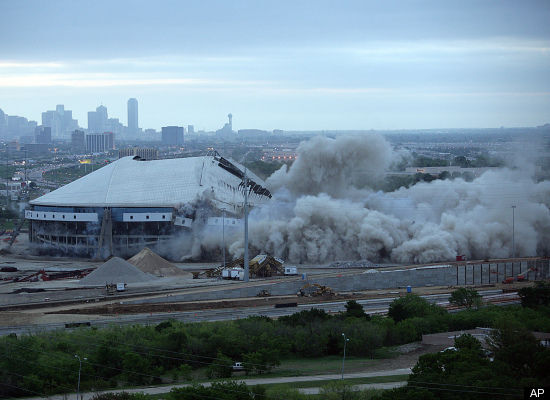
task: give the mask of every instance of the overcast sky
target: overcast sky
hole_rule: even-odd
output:
[[[195,124],[195,129],[213,130],[222,126],[229,111],[234,115],[234,129],[249,128],[299,130],[334,129],[380,129],[533,126],[550,122],[550,0],[366,1],[199,0],[195,1],[50,0],[46,1],[0,0],[0,108],[9,115],[22,115],[40,122],[40,113],[61,104],[70,109],[83,127],[87,127],[87,112],[102,104],[108,108],[109,115],[127,123],[126,101],[132,96],[139,100],[139,127],[158,129],[162,126]]]

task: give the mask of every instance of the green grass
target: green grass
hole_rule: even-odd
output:
[[[296,358],[281,360],[281,364],[268,373],[246,375],[242,372],[234,374],[231,379],[262,378],[266,378],[296,376],[334,374],[341,374],[342,362],[342,357],[338,355],[330,356],[315,358]],[[367,368],[380,364],[380,360],[384,358],[391,358],[395,357],[395,353],[390,349],[381,352],[376,359],[357,357],[346,357],[345,368],[346,373],[362,372]],[[198,381],[207,381],[206,374],[207,368],[200,368],[193,371],[192,378]]]
[[[345,382],[351,385],[370,384],[379,383],[398,382],[407,381],[409,375],[393,375],[389,376],[369,377],[344,379]],[[260,385],[270,389],[273,388],[282,388],[297,389],[304,388],[321,387],[330,383],[340,382],[340,379],[335,379],[331,380],[319,380],[300,382],[279,383],[273,384],[263,384]]]
[[[329,374],[340,373],[342,366],[342,357],[338,355],[317,358],[299,359],[292,359],[282,360],[281,365],[268,375],[272,376],[305,375]],[[364,371],[366,368],[379,364],[379,360],[375,359],[358,357],[346,357],[345,370],[347,373]]]

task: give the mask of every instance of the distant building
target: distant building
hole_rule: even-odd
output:
[[[80,130],[76,130],[72,132],[71,137],[71,149],[73,153],[82,153],[86,151],[86,142],[85,135],[84,131]]]
[[[120,122],[118,118],[108,118],[107,120],[105,132],[110,132],[114,133],[118,137],[122,136],[125,131],[125,129],[124,125]]]
[[[195,133],[194,130],[194,125],[188,125],[187,129],[187,133],[191,135]]]
[[[97,107],[96,111],[92,111],[88,112],[88,132],[93,133],[106,132],[108,127],[107,124],[108,117],[107,108],[101,105],[102,106]]]
[[[138,101],[134,98],[130,98],[127,103],[128,113],[128,133],[133,136],[137,135],[139,127],[138,126]]]
[[[14,138],[15,137],[34,135],[34,132],[38,124],[34,121],[28,121],[27,118],[22,117],[18,116],[12,116],[4,114],[5,118],[7,122],[7,126],[3,136],[7,138],[10,137]]]
[[[25,144],[23,149],[26,150],[29,156],[43,154],[49,153],[49,149],[50,145],[41,143],[32,143],[28,144]]]
[[[14,140],[7,143],[7,147],[8,151],[13,152],[20,151],[20,145],[18,141],[19,140]]]
[[[183,145],[184,141],[184,128],[176,126],[169,126],[167,127],[162,127],[162,145],[170,146],[174,146]]]
[[[269,132],[264,130],[256,129],[242,129],[238,131],[238,135],[243,136],[248,136],[253,137],[264,136],[269,135]]]
[[[145,129],[142,136],[143,140],[150,141],[160,141],[161,139],[161,137],[159,133],[154,129]]]
[[[142,148],[135,147],[129,148],[119,149],[119,158],[130,156],[137,156],[144,160],[155,160],[159,159],[159,153],[158,149],[152,148]]]
[[[7,124],[7,115],[2,111],[4,110],[0,109],[0,136],[5,136],[7,132],[8,125]]]
[[[90,153],[97,153],[106,152],[114,149],[114,134],[111,132],[104,132],[106,133],[92,134],[86,134],[86,151]]]
[[[20,138],[19,142],[22,144],[29,144],[34,143],[35,139],[34,134],[33,136],[29,135],[25,135],[27,136],[20,136]]]
[[[35,129],[35,143],[40,144],[49,144],[52,142],[51,133],[51,128],[46,126],[40,126]]]
[[[64,110],[64,105],[57,105],[56,110],[52,110],[48,111],[42,113],[42,125],[51,128],[51,133],[54,138],[65,138],[69,136],[70,132],[78,128],[78,124],[77,120],[72,118],[72,110]]]
[[[227,117],[228,117],[228,122],[220,129],[216,131],[216,134],[219,135],[225,136],[234,134],[232,126],[232,115],[230,112]]]

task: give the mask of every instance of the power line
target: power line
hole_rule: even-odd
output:
[[[456,389],[438,388],[425,386],[409,385],[406,387],[411,387],[419,389],[432,390],[447,391],[463,393],[481,394],[485,394],[505,396],[511,396],[518,397],[519,395],[520,394],[502,393],[498,393],[486,391],[463,390]]]
[[[73,391],[74,389],[74,388],[66,386],[59,384],[53,384],[53,386],[60,388],[68,389],[69,391]],[[16,376],[23,378],[28,378],[25,376],[20,374],[14,373],[16,372],[7,371],[8,374]],[[48,382],[48,385],[52,386],[52,384]]]
[[[205,356],[189,353],[180,352],[162,349],[157,348],[148,346],[133,344],[129,344],[114,340],[109,339],[105,339],[102,341],[98,338],[93,338],[89,336],[82,335],[78,335],[76,332],[72,332],[73,335],[77,335],[82,338],[86,339],[87,343],[98,347],[104,344],[109,345],[107,344],[115,343],[122,346],[142,348],[143,349],[157,351],[190,357],[194,357],[206,359],[213,360],[221,361],[222,359],[218,357]],[[224,366],[224,364],[214,364],[196,360],[191,359],[191,360],[183,358],[165,356],[161,355],[153,355],[157,357],[176,360],[196,362],[209,365],[220,365]],[[101,345],[88,343],[90,340],[94,340],[97,342],[101,343]],[[263,364],[247,363],[248,365],[257,366],[264,366]],[[137,354],[147,355],[147,353],[139,352],[133,350],[129,350],[132,352],[139,353]],[[70,340],[74,342],[74,338]],[[53,335],[48,336],[53,338]],[[263,371],[269,371],[264,369]]]
[[[126,373],[154,378],[162,381],[162,377],[142,373],[128,370],[126,369],[113,367],[105,365],[89,362],[91,361],[86,361],[83,363],[93,366],[115,370]],[[45,354],[51,356],[53,355],[48,352],[30,348],[23,346],[17,346],[26,349],[33,351]],[[244,393],[246,392],[236,390],[232,390],[224,388],[222,391],[238,393]],[[208,396],[201,396],[204,397],[217,399],[219,398]],[[60,356],[54,353],[53,356],[60,358]],[[69,354],[64,353],[64,355],[70,357]],[[23,377],[25,376],[13,373],[19,376]],[[265,395],[255,394],[259,396],[263,396]],[[64,386],[57,385],[55,386],[62,387]],[[70,389],[72,392],[73,388]]]
[[[407,382],[417,384],[434,385],[449,386],[462,387],[466,387],[478,389],[485,389],[506,390],[516,390],[521,391],[524,389],[522,388],[513,388],[515,387],[507,388],[496,387],[484,386],[478,386],[470,385],[458,384],[442,383],[428,382],[414,381],[410,380]]]
[[[46,398],[49,396],[43,393],[39,392],[38,392],[28,389],[20,387],[15,385],[9,384],[5,382],[0,382],[0,385],[3,385],[8,386],[22,390],[30,393],[37,394],[42,397]]]

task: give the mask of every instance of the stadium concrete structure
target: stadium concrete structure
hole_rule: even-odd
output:
[[[222,210],[226,211],[226,224],[238,225],[243,214],[245,185],[243,167],[213,152],[207,156],[158,160],[143,160],[139,157],[124,157],[67,185],[31,201],[25,215],[30,224],[29,237],[31,244],[42,253],[105,257],[112,255],[125,256],[133,255],[145,246],[157,249],[163,255],[162,245],[183,233],[205,225],[221,225]],[[247,173],[249,203],[251,207],[270,201],[271,194],[262,181],[252,173]]]

